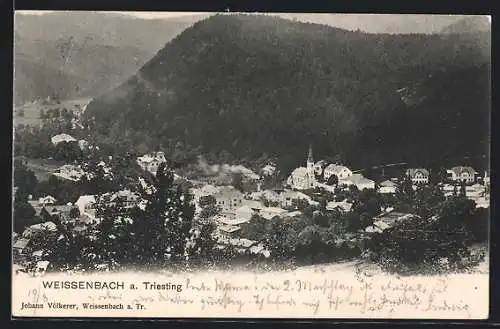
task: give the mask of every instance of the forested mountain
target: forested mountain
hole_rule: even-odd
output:
[[[130,77],[162,47],[176,35],[204,16],[190,16],[159,20],[153,19],[149,20],[136,18],[131,16],[91,12],[58,12],[41,15],[15,14],[15,103],[19,104],[48,96],[64,99],[97,95]],[[155,37],[150,37],[151,30],[155,32]]]
[[[190,27],[163,48],[129,80],[92,101],[87,108],[86,115],[95,117],[98,132],[115,144],[170,149],[174,144],[188,150],[198,149],[215,157],[228,153],[235,159],[260,157],[264,153],[278,156],[280,164],[285,171],[304,161],[309,142],[313,142],[316,157],[339,155],[354,168],[390,161],[410,161],[415,165],[434,160],[436,156],[452,158],[484,154],[489,128],[490,33],[435,35],[412,34],[407,35],[372,34],[353,32],[321,25],[295,22],[271,16],[234,14],[213,16]]]

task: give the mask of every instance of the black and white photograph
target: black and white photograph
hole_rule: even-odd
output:
[[[14,317],[77,317],[360,318],[487,319],[489,302],[491,51],[491,15],[192,12],[16,11],[14,17],[12,236],[12,311]]]

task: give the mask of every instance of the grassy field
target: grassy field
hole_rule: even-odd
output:
[[[54,171],[61,166],[65,164],[64,162],[54,160],[50,159],[37,159],[23,158],[27,163],[27,167],[34,172],[35,176],[37,177],[38,181],[48,180]]]
[[[61,104],[53,104],[47,105],[39,103],[31,103],[22,105],[14,108],[13,117],[14,125],[18,125],[22,124],[27,125],[37,125],[41,123],[39,116],[41,110],[47,111],[48,109],[65,108],[69,110],[77,110],[79,106],[81,109],[90,102],[91,98],[84,98],[80,99],[74,100],[61,101]],[[21,110],[24,111],[24,116],[19,116]]]

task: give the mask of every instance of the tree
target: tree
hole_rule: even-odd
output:
[[[70,211],[69,216],[71,217],[69,218],[75,219],[79,217],[80,216],[80,212],[78,208],[77,207],[73,207]]]
[[[269,226],[269,232],[266,239],[265,244],[274,259],[280,260],[289,259],[293,258],[298,242],[298,231],[292,227],[292,223],[281,219],[276,217],[276,218],[271,219]]]
[[[460,188],[458,196],[461,197],[466,197],[466,184],[465,180],[462,180],[460,183]]]
[[[57,144],[54,148],[53,159],[68,162],[78,161],[82,160],[83,155],[81,150],[77,142],[64,142],[64,141]]]
[[[233,187],[241,192],[243,192],[243,176],[240,172],[236,172],[231,174],[231,184]]]
[[[14,232],[18,233],[22,233],[27,226],[32,225],[36,223],[36,221],[34,217],[36,213],[35,210],[29,203],[21,201],[14,201],[13,213],[14,221],[13,225],[14,227]]]
[[[425,218],[435,214],[437,210],[441,204],[445,199],[444,193],[439,186],[435,185],[428,186],[423,186],[418,188],[415,194],[415,208],[416,214]]]
[[[295,209],[301,211],[308,207],[309,206],[309,202],[307,200],[300,198],[296,198],[298,199],[292,199],[291,203],[292,205],[292,209]]]
[[[203,207],[202,208],[200,212],[199,217],[203,219],[208,219],[220,214],[221,210],[221,208],[219,205],[215,204],[208,204]]]
[[[239,234],[242,238],[244,238],[252,240],[259,241],[266,238],[268,231],[267,227],[268,221],[265,219],[257,215],[253,215],[250,221],[247,222],[240,225],[240,229]]]
[[[401,179],[400,180],[396,190],[396,198],[398,202],[397,203],[410,205],[413,204],[414,194],[413,185],[411,180],[409,176],[406,175]]]
[[[316,212],[314,213],[313,214],[313,221],[314,225],[316,225],[320,227],[329,227],[329,219],[327,215],[325,213],[321,212]]]
[[[324,181],[323,173],[322,171],[318,173],[315,172],[314,176],[315,175],[316,182],[317,181],[321,183]]]
[[[327,184],[331,186],[337,186],[339,182],[339,180],[337,176],[338,175],[332,174],[328,179]]]
[[[16,195],[16,199],[20,201],[26,201],[29,195],[34,193],[37,185],[38,181],[33,171],[27,168],[27,166],[21,161],[15,159],[14,167],[13,180],[14,186],[18,187],[17,188]]]
[[[200,242],[204,247],[209,243],[208,239],[210,234],[201,226],[195,226],[193,222],[194,212],[194,206],[191,201],[191,196],[173,184],[173,173],[165,164],[161,164],[155,177],[149,177],[149,182],[143,179],[138,192],[142,201],[143,207],[125,208],[119,203],[110,203],[106,194],[97,196],[97,217],[101,218],[98,230],[97,242],[93,251],[101,261],[111,265],[115,264],[134,264],[144,267],[179,266],[187,263],[192,255],[188,252],[195,252],[195,256],[206,255],[207,251],[200,251],[201,246],[195,245]],[[200,233],[203,237],[200,241]]]

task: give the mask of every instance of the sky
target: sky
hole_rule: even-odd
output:
[[[454,16],[460,18],[466,15],[444,15],[412,14],[408,15],[400,14],[355,14],[351,13],[347,14],[323,13],[266,13],[269,15],[276,15],[283,18],[343,28],[349,30],[356,30],[358,29],[374,33],[427,33],[426,30],[435,30],[439,31],[442,27],[440,24],[445,26],[451,23],[449,16]],[[149,12],[145,11],[139,12],[135,11],[109,11],[105,13],[128,15],[144,19],[167,19],[194,16],[207,16],[215,13],[199,12]],[[48,13],[52,13],[55,11],[16,11],[19,13],[42,15]],[[436,20],[434,16],[441,16],[444,20]],[[490,21],[491,23],[491,16],[487,16]],[[437,24],[435,29],[432,27]]]
[[[208,14],[204,12],[149,12],[119,11],[114,12],[109,10],[109,13],[120,14],[125,14],[147,19],[153,19],[166,18],[179,17],[193,15]],[[301,17],[314,17],[320,19],[334,16],[336,14],[324,13],[320,14],[312,13],[297,14],[285,13],[276,13],[275,15],[294,17],[298,18]],[[55,12],[53,11],[40,11],[33,10],[29,11],[17,11],[21,13],[31,14],[42,15],[46,13]],[[376,14],[343,14],[341,15],[355,16],[362,17],[366,15],[373,16],[382,15]],[[491,16],[487,16],[490,21],[491,23]]]

